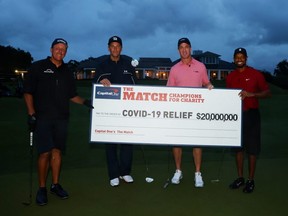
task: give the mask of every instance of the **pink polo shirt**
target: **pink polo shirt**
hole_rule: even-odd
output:
[[[188,65],[185,64],[181,61],[176,64],[172,67],[170,71],[168,80],[166,85],[169,86],[198,87],[202,87],[209,83],[208,75],[207,74],[207,70],[205,66],[202,62],[198,61],[193,58],[190,64]]]

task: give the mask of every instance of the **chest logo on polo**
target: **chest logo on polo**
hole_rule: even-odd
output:
[[[46,73],[54,73],[54,71],[50,69],[47,69],[43,72]]]

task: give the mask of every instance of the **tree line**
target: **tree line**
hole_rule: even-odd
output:
[[[11,46],[1,46],[0,44],[0,57],[1,55],[0,62],[0,73],[5,74],[14,74],[16,69],[17,70],[27,70],[27,68],[29,68],[32,63],[33,59],[30,53],[22,50],[18,48],[18,49],[15,48]]]

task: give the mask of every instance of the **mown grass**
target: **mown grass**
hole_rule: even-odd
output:
[[[229,150],[217,147],[204,148],[202,170],[205,183],[205,187],[199,190],[193,187],[193,165],[190,147],[184,147],[183,164],[184,178],[180,185],[169,185],[165,190],[162,185],[173,173],[174,169],[170,147],[150,146],[143,146],[150,173],[147,174],[140,145],[134,148],[133,175],[136,181],[131,185],[122,184],[117,188],[112,188],[108,183],[104,146],[100,144],[89,144],[90,114],[85,107],[71,103],[71,114],[67,150],[63,160],[61,183],[69,192],[71,196],[68,200],[61,201],[48,194],[49,203],[46,207],[37,207],[34,202],[37,185],[36,162],[36,154],[34,150],[33,185],[33,192],[32,205],[28,207],[22,205],[22,201],[27,201],[29,193],[29,162],[31,158],[29,150],[29,140],[26,122],[26,110],[23,99],[15,98],[0,98],[1,117],[0,122],[1,155],[0,160],[0,215],[7,215],[73,215],[91,216],[89,215],[113,216],[118,215],[133,216],[149,215],[154,216],[165,215],[204,216],[209,215],[220,216],[257,215],[268,216],[273,215],[282,216],[287,215],[287,188],[285,188],[287,178],[288,148],[286,139],[288,115],[288,92],[275,86],[271,85],[272,97],[261,101],[262,127],[262,151],[259,157],[256,175],[256,188],[253,194],[244,194],[240,191],[231,191],[226,187],[236,175],[234,159]],[[80,95],[89,97],[91,93],[91,81],[81,81],[77,82]],[[148,174],[156,180],[149,185],[143,180]],[[166,85],[162,83],[149,81],[142,85]],[[217,87],[222,88],[226,85],[222,82],[212,82]],[[220,178],[220,183],[212,183],[211,179]],[[224,150],[223,165],[221,162]],[[51,182],[49,175],[47,183]]]

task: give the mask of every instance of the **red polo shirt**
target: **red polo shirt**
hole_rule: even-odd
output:
[[[269,86],[265,80],[263,74],[251,67],[247,66],[244,71],[241,72],[237,70],[235,70],[228,75],[226,79],[226,82],[227,88],[233,88],[238,89],[238,88],[248,92],[255,93],[264,91],[269,90]],[[259,103],[257,98],[255,97],[246,97],[243,101],[243,109],[244,111],[250,109],[258,109],[259,107]]]

